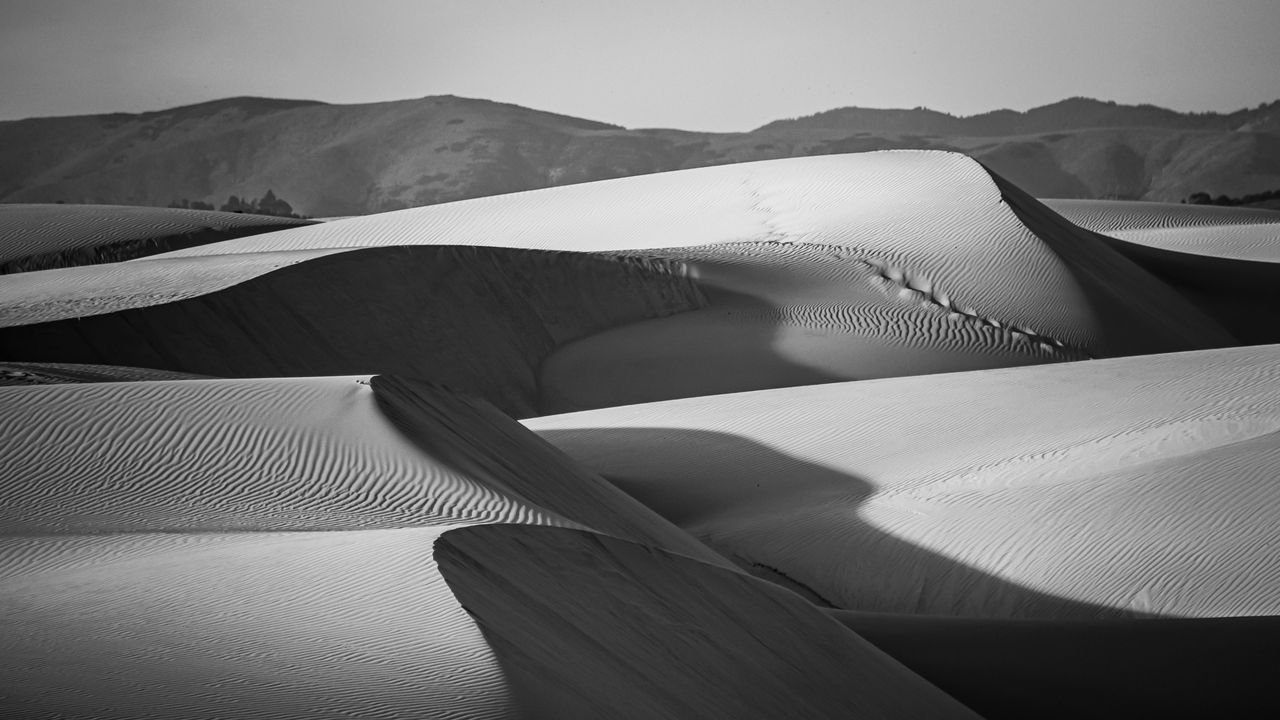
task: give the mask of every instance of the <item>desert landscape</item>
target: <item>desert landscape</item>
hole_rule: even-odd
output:
[[[384,1],[355,14],[322,0],[289,17],[233,1],[215,21],[207,7],[4,9],[0,82],[0,717],[29,720],[628,718],[1232,718],[1280,716],[1280,149],[1280,100],[1225,110],[1089,99],[1020,43],[1034,34],[1054,58],[1156,89],[1172,80],[1141,65],[1173,45],[1234,49],[1186,7],[1156,33],[1066,8],[987,18],[934,7],[940,35],[912,14],[820,3],[745,19],[728,12],[645,11],[482,9]],[[776,97],[780,109],[845,79],[870,99],[920,87],[950,100],[997,86],[1037,90],[1018,110],[877,109],[854,103],[760,121],[695,130],[593,119],[438,91],[397,101],[207,97],[210,87],[279,88],[269,78],[384,91],[382,75],[341,75],[332,59],[367,70],[366,55],[427,87],[486,87],[477,76],[617,105],[621,117],[649,118],[630,104],[694,108],[693,98]],[[1280,12],[1238,12],[1240,48],[1270,45]],[[157,96],[185,98],[156,111],[121,84],[145,59]],[[85,82],[25,63],[57,51],[75,59]],[[108,112],[41,113],[79,92]],[[644,81],[686,74],[699,84],[667,97]],[[986,37],[1001,77],[988,70],[969,37]],[[459,56],[455,35],[501,51]],[[1183,67],[1178,93],[1213,85]],[[640,50],[616,28],[657,33]],[[247,74],[238,58],[280,61]],[[580,70],[582,83],[536,84]]]

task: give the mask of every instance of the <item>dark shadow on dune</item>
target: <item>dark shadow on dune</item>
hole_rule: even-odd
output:
[[[1049,594],[1008,581],[893,536],[860,519],[857,508],[872,496],[872,486],[862,478],[810,462],[734,434],[701,430],[665,428],[592,428],[569,430],[544,430],[537,433],[582,465],[598,473],[676,525],[695,532],[697,538],[755,575],[782,584],[820,605],[850,610],[918,613],[964,617],[1070,619],[1134,618],[1148,616],[1125,608],[1113,608]],[[816,513],[838,507],[843,520],[838,532],[867,554],[863,558],[836,557],[855,589],[846,594],[816,573],[746,551],[714,526],[718,516],[736,513],[730,523],[735,531],[755,526],[764,536],[763,548],[795,544],[795,529],[782,527],[774,543],[768,538],[773,509],[795,521],[795,497],[808,499],[800,504]],[[647,457],[661,457],[661,475],[628,475],[627,465],[644,465]],[[751,504],[751,513],[739,514],[734,508],[737,503]],[[793,480],[779,488],[777,478]]]
[[[706,305],[673,315],[628,323],[586,336],[556,349],[539,367],[540,391],[538,406],[540,414],[552,414],[709,395],[826,383],[849,379],[799,364],[781,355],[775,346],[780,327],[772,322],[741,322],[739,315],[764,315],[777,309],[774,303],[700,279],[696,281]],[[559,364],[575,353],[579,372],[564,370]],[[677,261],[695,267],[698,263],[673,250],[669,254],[681,258]]]
[[[1280,323],[1275,322],[1280,313],[1280,263],[1208,256],[1163,249],[1103,236],[1111,247],[1171,286],[1230,331],[1237,339],[1246,344],[1263,344],[1280,343]]]
[[[1239,341],[1208,312],[1113,247],[1114,240],[1075,225],[1013,184],[987,168],[1009,209],[1068,266],[1082,289],[1085,300],[1093,304],[1096,323],[1111,357],[1236,346]]]
[[[520,711],[531,718],[706,718],[775,720],[782,718],[977,718],[972,712],[794,594],[728,569],[586,530],[522,525],[480,525],[447,531],[436,540],[433,555],[454,596],[476,622],[502,668]]]
[[[702,306],[706,300],[678,263],[628,256],[463,246],[408,246],[360,249],[316,257],[198,297],[104,314],[0,329],[0,360],[118,365],[224,377],[278,377],[390,373],[431,379],[485,397],[514,417],[537,415],[537,367],[555,348],[578,337],[640,319],[658,317]]]
[[[1078,718],[1235,718],[1280,716],[1280,697],[1274,682],[1280,675],[1280,617],[1072,621],[984,620],[830,611],[835,618],[989,720],[1028,718],[1072,720]]]
[[[260,234],[313,224],[313,221],[299,220],[293,223],[281,222],[261,226],[249,225],[228,229],[217,229],[209,228],[159,237],[147,237],[32,255],[11,259],[0,263],[0,275],[34,271],[126,261]]]

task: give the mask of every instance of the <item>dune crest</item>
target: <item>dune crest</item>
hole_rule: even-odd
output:
[[[966,156],[943,152],[885,152],[746,163],[533,191],[306,226],[105,267],[28,273],[0,289],[0,339],[18,350],[15,360],[107,363],[219,376],[247,376],[391,372],[432,378],[486,397],[510,413],[525,416],[672,398],[837,381],[1010,366],[1229,345],[1235,339],[1185,299],[1108,246],[1105,239],[1073,226]]]

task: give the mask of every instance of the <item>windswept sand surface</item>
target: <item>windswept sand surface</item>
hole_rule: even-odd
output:
[[[491,398],[511,413],[528,415],[743,390],[1221,346],[1235,342],[1224,330],[1170,288],[1112,250],[1103,238],[1074,227],[963,155],[935,152],[886,152],[761,162],[668,173],[501,196],[313,225],[110,266],[31,273],[0,289],[0,321],[17,360],[97,362],[228,376],[401,372],[436,377]],[[471,361],[454,357],[430,359],[404,336],[452,336],[456,324],[515,337],[523,326],[559,325],[535,351],[494,346],[481,356],[497,366],[485,384],[451,376]],[[591,286],[585,277],[610,263],[667,268],[620,291]],[[456,268],[467,247],[477,246],[478,259],[460,267],[475,280],[465,288],[423,301],[444,257]],[[540,320],[521,319],[524,307],[541,307],[546,297],[559,298]],[[501,299],[482,311],[469,298],[487,294]],[[375,255],[399,272],[370,269]],[[494,263],[515,271],[486,271]]]
[[[259,233],[312,224],[307,220],[204,210],[104,205],[27,204],[0,204],[0,267],[11,271],[103,262],[99,255],[109,259],[112,253],[152,254],[193,244],[209,243]]]
[[[1215,257],[1264,262],[1280,262],[1280,212],[1262,209],[1128,201],[1070,200],[1046,200],[1045,204],[1075,224],[1112,237],[1160,249]]]
[[[29,718],[756,718],[1193,717],[1280,713],[1272,688],[1280,631],[1280,345],[1232,346],[1280,340],[1274,221],[1250,212],[1128,203],[1042,203],[966,156],[936,152],[881,152],[722,166],[563,187],[308,225],[123,262],[9,274],[0,281],[0,716]],[[159,219],[97,209],[69,211],[8,245],[52,243],[50,227],[74,228],[52,249],[69,259],[132,222],[167,232]]]
[[[1258,209],[1157,203],[1075,200],[1047,200],[1048,205],[1075,223],[1113,238],[1111,246],[1173,287],[1229,330],[1241,342],[1256,344],[1280,342],[1280,323],[1274,321],[1280,311],[1280,212]]]
[[[527,420],[528,427],[740,564],[781,574],[822,602],[853,610],[1001,618],[1093,618],[1127,615],[1210,617],[1276,614],[1280,609],[1280,556],[1275,551],[1280,518],[1280,347],[1267,346],[808,387],[675,401]]]
[[[5,534],[0,540],[0,705],[15,716],[78,718],[526,717],[553,708],[555,717],[658,717],[695,711],[699,717],[774,717],[785,708],[802,708],[807,717],[893,717],[905,707],[933,718],[977,716],[800,598],[735,570],[715,553],[490,407],[413,381],[378,377],[124,383],[0,389],[0,464],[10,473],[0,512]],[[567,534],[529,533],[531,524],[578,528]],[[455,534],[454,529],[494,523],[493,532]]]

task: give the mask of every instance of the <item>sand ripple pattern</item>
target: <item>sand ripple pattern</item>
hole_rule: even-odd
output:
[[[276,380],[202,380],[0,388],[0,459],[6,489],[0,508],[0,711],[12,717],[109,718],[292,718],[511,717],[513,710],[502,674],[476,627],[441,578],[430,553],[435,539],[449,528],[492,522],[575,524],[435,461],[397,431],[381,413],[364,377]]]
[[[774,567],[834,604],[851,609],[986,617],[1236,616],[1280,613],[1280,558],[1276,531],[1280,517],[1280,358],[1277,345],[862,382],[682,400],[527,420],[526,425],[741,564]]]
[[[171,237],[207,233],[248,233],[310,225],[310,221],[296,219],[202,210],[106,205],[48,204],[2,204],[0,208],[0,265],[36,256],[136,241],[156,241]]]
[[[433,541],[450,526],[349,532],[148,534],[0,539],[0,601],[6,609],[0,624],[0,705],[7,717],[156,719],[210,717],[234,719],[303,718],[499,718],[515,716],[504,679],[479,631],[442,579],[431,553]]]
[[[1280,212],[1261,209],[1157,203],[1084,200],[1052,200],[1045,203],[1075,224],[1118,239],[1160,249],[1214,257],[1275,263],[1280,261]]]
[[[408,527],[453,522],[550,522],[552,516],[511,502],[509,498],[433,462],[394,429],[378,411],[370,388],[356,378],[274,380],[154,382],[0,388],[0,431],[6,439],[0,457],[7,476],[7,491],[0,501],[0,526],[5,534],[113,533],[146,531],[201,532],[307,530]]]

